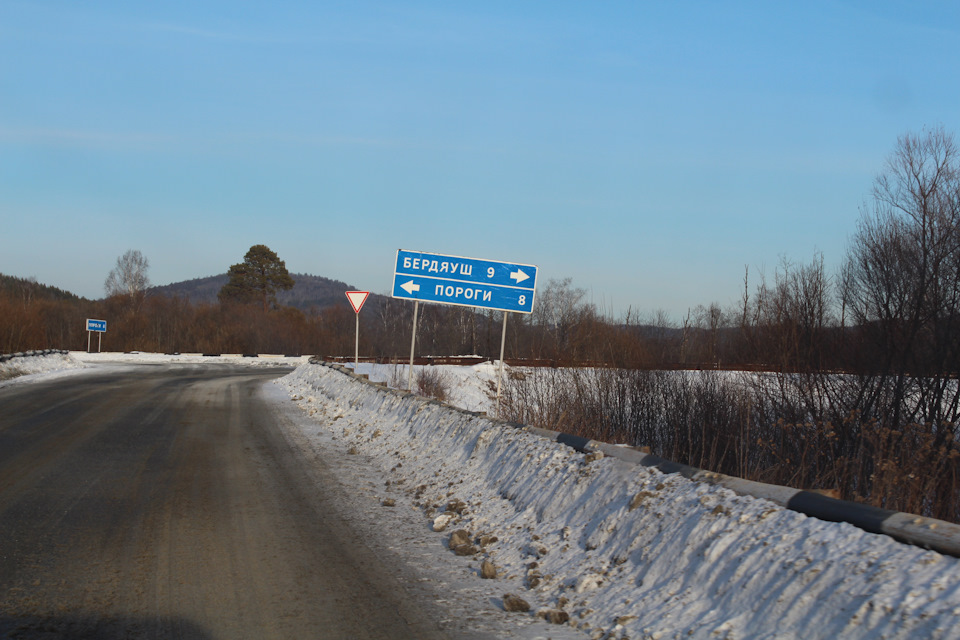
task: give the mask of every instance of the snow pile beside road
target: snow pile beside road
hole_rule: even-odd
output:
[[[420,398],[380,389],[325,366],[305,365],[278,381],[321,427],[369,458],[406,491],[400,499],[423,511],[426,529],[465,530],[474,555],[464,562],[464,572],[479,577],[479,563],[486,558],[496,567],[498,579],[489,581],[490,602],[502,603],[507,592],[530,602],[532,613],[570,623],[594,638],[960,638],[960,561],[899,543],[887,537],[866,533],[850,525],[822,522],[759,500],[609,458],[597,459],[500,423]]]
[[[309,356],[262,355],[255,357],[246,357],[239,354],[228,354],[208,356],[199,353],[175,354],[165,354],[145,352],[130,352],[126,353],[114,352],[93,353],[79,352],[74,352],[75,356],[84,362],[91,363],[178,364],[234,364],[266,367],[297,366],[308,361]]]
[[[498,365],[493,362],[484,362],[473,366],[433,365],[415,365],[413,371],[413,384],[416,389],[418,376],[426,374],[433,374],[445,388],[447,393],[446,402],[451,405],[494,415],[498,372]],[[368,376],[371,381],[384,383],[393,388],[407,389],[409,378],[409,365],[391,364],[360,363],[355,372]],[[354,370],[353,364],[348,362],[347,367]],[[507,376],[509,368],[505,367],[504,377]]]
[[[0,381],[6,380],[20,376],[52,372],[71,369],[81,368],[86,365],[71,354],[55,353],[50,353],[43,355],[31,355],[15,357],[0,363]]]
[[[39,355],[20,356],[0,363],[0,382],[28,375],[44,374],[45,377],[57,374],[70,375],[73,369],[85,368],[91,365],[136,364],[223,364],[244,365],[254,367],[295,367],[308,361],[309,356],[261,355],[257,357],[245,357],[238,354],[207,356],[200,354],[166,354],[139,352],[122,353],[116,352],[89,353],[81,351],[74,351],[66,354],[54,353]]]

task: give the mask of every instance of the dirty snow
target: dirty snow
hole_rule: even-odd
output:
[[[297,366],[308,361],[309,356],[300,356],[262,355],[258,357],[244,357],[238,354],[230,354],[218,356],[204,356],[200,353],[192,354],[163,354],[143,352],[122,353],[118,352],[89,353],[80,351],[73,351],[66,354],[18,357],[0,363],[0,381],[43,374],[46,379],[52,374],[62,373],[84,368],[90,365],[127,364],[168,364],[172,363],[193,364],[238,364],[265,367]]]
[[[164,354],[144,352],[130,352],[126,353],[112,352],[95,353],[77,352],[71,352],[72,356],[84,363],[110,363],[163,364],[175,363],[198,364],[241,364],[251,366],[273,367],[280,366],[296,366],[307,362],[310,356],[288,356],[264,354],[257,357],[245,357],[239,354],[226,354],[215,356],[205,356],[199,353],[171,354]]]
[[[494,415],[498,372],[498,365],[494,362],[489,361],[470,366],[458,366],[436,365],[422,366],[418,365],[414,367],[413,383],[416,387],[417,376],[424,372],[432,372],[440,379],[447,392],[446,402],[455,406]],[[407,389],[409,378],[409,365],[397,364],[360,363],[356,368],[353,363],[347,363],[347,367],[362,375],[367,375],[370,381],[384,383],[393,388]],[[505,367],[504,378],[508,375],[510,369]]]
[[[480,416],[423,399],[374,387],[328,367],[307,364],[277,381],[312,420],[317,431],[368,459],[390,478],[397,504],[419,513],[426,536],[435,536],[441,546],[453,530],[467,530],[479,553],[462,558],[459,570],[488,595],[477,601],[477,607],[503,607],[503,595],[513,593],[530,602],[531,612],[503,614],[525,619],[563,609],[571,619],[568,625],[590,638],[960,638],[960,565],[955,558],[898,543],[888,537],[866,533],[848,524],[823,522],[766,502],[610,458],[592,460],[566,447]],[[466,382],[468,368],[457,368],[464,394],[482,393],[489,385],[489,371],[478,368],[479,383]],[[493,562],[500,578],[482,581],[477,570],[483,558]],[[393,373],[361,364],[360,371],[380,380]]]
[[[0,384],[13,379],[40,374],[52,374],[81,368],[85,366],[82,361],[77,358],[73,352],[66,354],[51,354],[39,356],[28,356],[13,358],[0,363]]]
[[[268,398],[290,397],[302,410],[299,434],[315,447],[355,452],[352,476],[343,480],[372,486],[367,470],[389,480],[379,484],[394,519],[412,519],[421,538],[413,546],[425,557],[423,571],[444,573],[436,582],[456,586],[456,593],[475,601],[450,605],[468,608],[500,637],[673,639],[960,638],[960,560],[900,543],[844,524],[819,521],[764,501],[609,458],[594,460],[568,448],[481,416],[414,396],[380,389],[324,366],[303,363],[303,359],[212,358],[150,354],[74,354],[18,364],[38,378],[60,375],[51,370],[121,362],[232,362],[260,366],[301,364],[294,372],[278,380]],[[490,394],[496,383],[496,368],[488,364],[475,367],[443,367],[453,404],[492,413]],[[445,548],[452,531],[467,530],[478,553],[460,557]],[[407,373],[403,367],[360,364],[360,372],[387,382]],[[529,613],[504,613],[505,594],[519,595],[532,605]],[[560,626],[547,625],[536,618],[563,610],[570,620]],[[486,559],[496,565],[497,579],[480,578],[480,563]],[[501,631],[504,618],[515,626],[516,633]]]

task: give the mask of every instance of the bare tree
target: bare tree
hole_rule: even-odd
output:
[[[889,417],[893,426],[916,421],[933,424],[960,419],[960,397],[949,377],[960,369],[960,221],[960,152],[952,136],[939,127],[920,136],[902,135],[883,172],[875,182],[872,204],[865,207],[848,259],[843,288],[844,307],[864,333],[874,356],[864,364],[879,380],[865,395],[865,408]]]
[[[551,279],[537,297],[536,305],[531,318],[540,331],[539,346],[536,353],[537,357],[561,358],[567,355],[566,351],[571,346],[572,334],[575,326],[587,316],[595,315],[594,306],[583,301],[587,294],[584,289],[572,287],[572,278]]]
[[[132,301],[141,301],[146,290],[150,284],[147,272],[149,265],[147,258],[138,250],[129,250],[117,259],[116,265],[110,272],[105,281],[104,287],[108,297],[123,295],[130,296]]]

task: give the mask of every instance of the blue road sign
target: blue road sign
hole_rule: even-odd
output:
[[[405,250],[398,250],[393,287],[393,297],[464,306],[478,307],[522,313],[532,313],[537,275],[537,267],[533,265],[502,262]]]
[[[96,332],[107,332],[107,322],[104,320],[87,319],[87,331]]]

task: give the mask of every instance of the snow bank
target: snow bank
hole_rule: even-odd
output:
[[[433,365],[415,365],[413,369],[414,386],[418,375],[424,372],[434,372],[446,387],[447,395],[446,402],[451,405],[494,415],[498,372],[498,365],[490,361],[471,366]],[[367,375],[371,382],[382,382],[393,388],[407,389],[409,377],[409,365],[391,364],[359,363],[356,373]],[[355,365],[348,363],[348,368],[353,369]]]
[[[8,380],[20,376],[59,371],[84,367],[85,365],[71,353],[51,353],[43,355],[32,355],[15,357],[0,363],[0,381]]]
[[[308,361],[309,356],[261,355],[257,357],[245,357],[240,354],[228,354],[213,356],[205,356],[199,353],[173,354],[165,354],[145,352],[130,352],[126,353],[114,352],[91,353],[74,351],[73,355],[83,362],[90,363],[122,363],[145,364],[159,363],[206,364],[226,363],[268,367],[285,366],[297,366]]]
[[[116,352],[90,353],[79,351],[52,354],[21,356],[0,362],[0,383],[24,376],[42,374],[46,377],[56,374],[71,375],[71,370],[85,368],[91,365],[122,364],[229,364],[263,367],[294,367],[308,362],[309,356],[297,356],[263,355],[256,357],[244,357],[238,354],[232,354],[217,356],[204,356],[200,354],[166,354],[139,352],[122,353]]]
[[[364,383],[323,365],[305,365],[278,381],[320,426],[368,456],[406,490],[406,499],[438,528],[469,531],[481,558],[492,560],[500,578],[487,581],[492,598],[509,590],[530,602],[533,611],[561,610],[590,638],[960,638],[960,567],[956,559],[898,543],[888,537],[866,533],[850,525],[823,522],[753,498],[610,458],[597,459],[481,416]],[[464,572],[477,573],[465,560]]]

